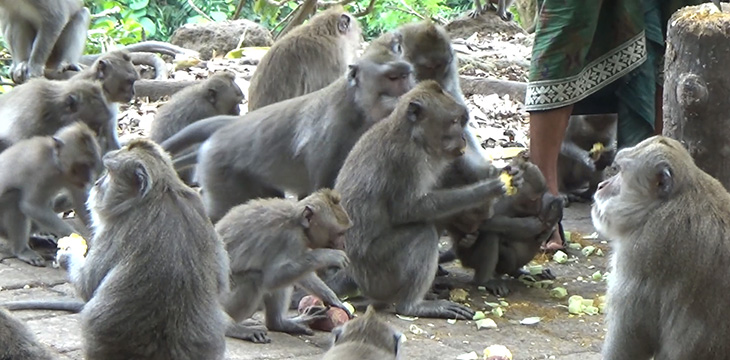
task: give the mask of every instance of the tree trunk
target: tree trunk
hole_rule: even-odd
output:
[[[711,2],[697,6],[687,7],[677,11],[668,22],[663,103],[664,135],[678,140],[686,146],[698,166],[703,170],[720,181],[726,189],[730,189],[730,112],[730,73],[727,69],[730,62],[730,13],[721,13]]]

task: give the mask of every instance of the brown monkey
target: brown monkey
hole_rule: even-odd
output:
[[[33,335],[21,321],[11,316],[8,311],[0,307],[0,359],[17,360],[53,360],[54,358],[47,349],[39,343]]]
[[[496,4],[496,13],[502,20],[506,21],[510,21],[513,17],[512,13],[508,11],[512,4],[514,0],[486,0],[486,5],[483,7],[480,0],[473,0],[475,9],[468,13],[470,17],[474,18],[478,17],[493,8],[494,4]]]
[[[617,114],[602,114],[600,115],[577,115],[571,116],[560,151],[558,162],[558,170],[559,188],[568,201],[589,201],[595,192],[598,185],[603,179],[603,171],[612,164],[617,150]],[[600,147],[593,148],[600,143]]]
[[[88,222],[88,217],[85,205],[87,187],[93,180],[94,171],[100,161],[100,150],[93,133],[85,124],[78,122],[60,129],[54,136],[38,137],[22,140],[0,153],[0,169],[6,169],[0,173],[0,234],[10,242],[13,254],[23,261],[35,266],[43,266],[44,259],[27,245],[32,222],[59,236],[66,236],[74,231],[69,225],[58,217],[51,207],[51,200],[62,190],[67,190],[71,196],[72,203],[79,215]]]
[[[523,181],[522,186],[516,194],[501,197],[493,206],[493,216],[486,217],[479,222],[476,229],[451,225],[445,229],[452,239],[454,254],[448,253],[440,257],[441,262],[455,258],[460,259],[463,267],[475,269],[473,281],[476,285],[484,286],[495,295],[501,297],[509,294],[509,288],[498,276],[505,274],[517,277],[522,274],[521,267],[527,264],[540,250],[540,246],[552,233],[556,225],[562,219],[563,199],[549,192],[544,178],[538,167],[528,161],[528,155],[524,153],[510,161],[510,169],[520,169]],[[547,268],[543,274],[543,278],[554,279],[554,275]]]
[[[376,62],[365,56],[353,64],[343,78],[318,91],[270,105],[246,114],[233,122],[222,120],[217,128],[205,120],[192,124],[161,144],[166,150],[175,153],[191,145],[191,139],[199,140],[212,134],[200,148],[196,176],[201,185],[207,212],[214,224],[232,207],[255,198],[282,197],[285,190],[302,197],[324,187],[331,187],[349,150],[365,130],[391,112],[398,97],[412,87],[412,66],[393,55],[376,57]]]
[[[53,70],[66,66],[78,68],[78,63],[84,48],[90,17],[88,9],[84,7],[82,0],[28,0],[24,1],[2,0],[0,4],[0,22],[2,26],[3,34],[13,58],[13,62],[10,70],[13,81],[19,84],[24,82],[33,77],[43,77],[46,68]]]
[[[335,6],[314,16],[306,24],[296,28],[274,43],[261,60],[259,65],[253,75],[249,89],[248,109],[251,111],[275,103],[309,93],[323,88],[340,78],[348,70],[347,66],[355,60],[361,39],[361,30],[356,19],[344,10],[343,6]],[[286,69],[286,76],[282,76],[282,69]]]
[[[86,302],[81,313],[85,359],[224,359],[227,318],[218,298],[228,289],[228,259],[223,245],[205,214],[198,193],[178,180],[168,155],[156,144],[147,139],[135,139],[121,149],[107,153],[103,159],[106,172],[93,186],[88,201],[93,220],[94,236],[86,257],[74,251],[61,252],[57,257],[62,264],[67,264],[70,277],[80,297]]]
[[[86,123],[97,135],[100,145],[111,143],[106,130],[110,116],[109,108],[100,85],[94,82],[86,80],[53,81],[42,78],[36,78],[17,87],[0,97],[0,151],[21,140],[36,136],[52,135],[63,126],[79,121]]]
[[[654,136],[617,153],[615,161],[619,173],[598,185],[591,213],[593,223],[599,234],[612,241],[613,249],[611,278],[608,283],[608,330],[603,347],[603,360],[631,359],[726,359],[730,351],[730,327],[723,315],[726,308],[725,294],[730,293],[730,282],[722,270],[730,261],[730,195],[720,182],[697,167],[689,153],[678,141],[663,136]]]
[[[322,360],[395,360],[399,357],[402,334],[377,317],[373,305],[369,305],[364,315],[346,323],[332,331],[334,338],[333,345],[323,356]]]
[[[349,260],[342,249],[344,232],[353,225],[340,203],[340,194],[328,189],[322,189],[297,202],[287,199],[276,198],[251,200],[245,204],[234,207],[216,224],[216,230],[225,244],[230,258],[232,279],[231,292],[223,302],[227,313],[237,322],[250,317],[264,302],[267,330],[299,334],[313,334],[303,319],[285,319],[293,284],[297,284],[323,300],[325,304],[343,309],[349,314],[347,309],[332,291],[317,275],[315,271],[322,268],[347,266]],[[268,340],[264,336],[252,335],[243,339],[253,341]]]
[[[424,296],[429,289],[437,267],[439,237],[435,227],[436,222],[500,196],[506,191],[500,179],[492,179],[453,189],[437,189],[438,181],[441,174],[451,162],[464,154],[467,144],[464,131],[468,118],[467,109],[433,81],[423,81],[401,98],[391,115],[374,126],[361,138],[350,152],[337,178],[335,188],[342,194],[344,207],[353,219],[354,225],[346,234],[346,248],[351,264],[347,270],[365,296],[379,302],[396,304],[396,312],[410,316],[469,319],[474,315],[472,310],[449,301],[425,301]],[[520,186],[520,176],[515,172],[515,185]]]

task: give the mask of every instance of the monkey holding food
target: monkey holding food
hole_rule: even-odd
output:
[[[340,195],[331,189],[321,189],[299,201],[277,198],[253,200],[233,208],[216,224],[216,230],[225,244],[230,258],[232,279],[231,293],[224,297],[223,303],[228,314],[237,322],[250,318],[262,302],[265,308],[267,329],[294,334],[312,334],[312,330],[307,327],[307,322],[315,319],[305,316],[300,319],[286,319],[286,311],[289,306],[293,283],[297,284],[324,301],[325,305],[339,307],[351,315],[335,293],[316,275],[316,270],[332,267],[343,268],[350,262],[342,249],[344,244],[343,233],[352,226],[352,222],[340,203]],[[264,333],[253,330],[240,338],[256,342],[269,342]]]
[[[599,234],[612,241],[613,253],[611,257],[612,271],[608,282],[607,307],[608,332],[602,350],[603,360],[689,359],[726,359],[730,353],[730,324],[723,315],[726,310],[726,294],[730,293],[730,281],[724,271],[730,262],[730,195],[720,182],[697,167],[687,150],[676,140],[660,136],[654,136],[617,153],[614,161],[619,173],[599,184],[591,214],[594,225]]]

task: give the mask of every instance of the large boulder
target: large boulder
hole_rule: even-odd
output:
[[[256,46],[271,46],[274,40],[269,31],[262,26],[254,22],[247,20],[234,20],[236,21],[213,22],[198,24],[187,24],[177,29],[173,34],[171,39],[171,43],[186,48],[198,51],[204,60],[212,58],[214,52],[218,57],[237,47],[241,37],[245,32],[245,37],[243,43],[243,47]]]

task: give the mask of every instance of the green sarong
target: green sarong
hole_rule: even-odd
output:
[[[525,105],[528,111],[549,110],[575,104],[574,113],[617,113],[619,118],[618,133],[620,147],[630,146],[653,134],[655,113],[655,101],[656,85],[663,85],[664,36],[668,19],[680,7],[699,4],[708,0],[538,0],[540,16],[536,29]]]

